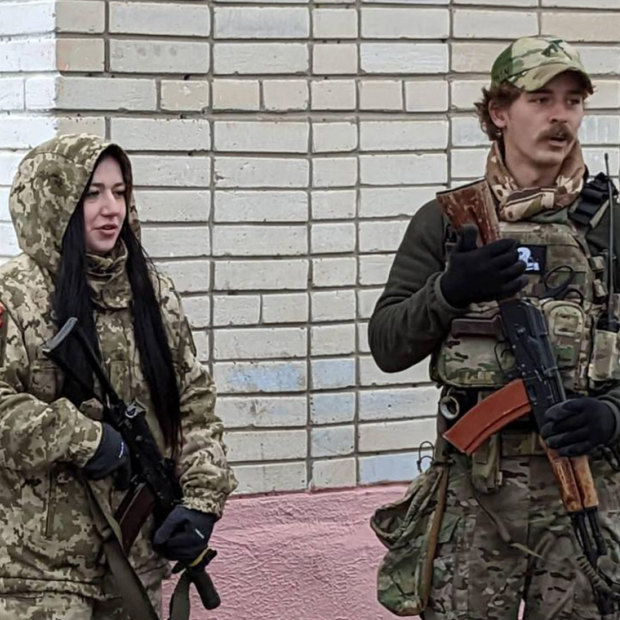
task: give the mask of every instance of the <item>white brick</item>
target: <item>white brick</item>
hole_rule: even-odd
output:
[[[21,161],[26,154],[26,151],[22,150],[17,152],[0,152],[0,185],[10,186],[13,182],[14,176]]]
[[[447,73],[448,69],[448,48],[446,44],[424,43],[361,43],[361,66],[362,72],[370,74],[374,73],[427,74]]]
[[[221,291],[236,290],[306,290],[309,266],[307,260],[301,260],[287,259],[286,261],[278,260],[219,262],[215,264],[215,290]]]
[[[313,73],[319,75],[355,74],[358,69],[358,49],[356,44],[315,43],[313,47]]]
[[[307,253],[307,226],[251,226],[217,225],[213,229],[213,256],[286,256],[303,254]]]
[[[25,80],[21,78],[2,78],[0,81],[0,110],[23,110],[25,103]]]
[[[356,407],[356,395],[353,393],[340,392],[336,393],[326,393],[312,394],[310,397],[310,411],[311,419],[313,424],[332,424],[337,423],[350,422],[355,419]]]
[[[429,187],[391,188],[361,188],[360,193],[360,202],[359,215],[364,218],[406,216],[412,216],[421,206],[435,197],[436,192],[444,187]]]
[[[512,39],[524,36],[536,36],[538,32],[538,15],[534,12],[524,12],[497,10],[470,10],[458,9],[454,12],[453,21],[453,32],[455,37],[462,38],[471,38]]]
[[[311,232],[311,250],[313,254],[334,253],[346,253],[354,251],[356,243],[356,231],[354,223],[320,223],[312,225]]]
[[[303,328],[292,327],[288,328],[272,328],[259,327],[255,328],[248,328],[216,330],[214,334],[214,359],[224,360],[264,359],[305,357],[307,353],[307,330]]]
[[[208,157],[197,156],[193,157],[160,155],[132,155],[131,159],[134,175],[135,186],[208,187],[210,183],[210,161]]]
[[[336,122],[322,123],[314,122],[312,128],[312,133],[313,151],[317,153],[332,152],[344,152],[356,150],[358,144],[357,133],[357,125],[353,122]]]
[[[349,424],[348,426],[332,427],[315,428],[311,430],[311,455],[314,457],[345,456],[353,453],[355,439],[354,426]]]
[[[306,361],[287,361],[283,362],[267,361],[259,362],[219,362],[214,364],[214,380],[220,394],[251,393],[261,393],[302,392],[306,390],[307,384]]]
[[[143,79],[125,79],[90,77],[44,77],[28,79],[26,83],[26,105],[32,109],[50,109],[50,96],[54,97],[53,109],[85,109],[91,111],[114,110],[141,111],[151,111],[156,109],[157,102],[156,85],[153,80]]]
[[[209,296],[193,296],[191,297],[184,297],[182,301],[184,310],[190,324],[193,329],[203,329],[211,327],[210,313],[211,301]]]
[[[136,200],[142,222],[208,222],[210,210],[210,191],[166,190],[142,190],[135,193]]]
[[[361,80],[359,86],[360,110],[370,110],[391,111],[403,109],[403,97],[402,82],[398,80]]]
[[[213,325],[220,326],[254,325],[258,324],[260,317],[260,295],[217,295],[213,297]]]
[[[428,365],[428,360],[422,361],[403,371],[392,373],[385,373],[378,368],[373,358],[369,356],[360,356],[359,361],[359,376],[360,384],[366,387],[375,386],[388,386],[394,384],[403,384],[407,385],[418,384],[427,384],[430,382]]]
[[[588,100],[587,106],[591,109],[602,108],[620,108],[620,83],[614,80],[610,81],[596,80],[596,91]]]
[[[353,320],[355,317],[355,309],[356,305],[355,292],[351,290],[341,290],[330,292],[313,292],[311,295],[311,315],[312,321],[332,321]]]
[[[156,266],[172,278],[179,293],[189,293],[204,292],[208,290],[210,285],[210,265],[208,260],[184,260],[171,262],[163,261],[156,261]]]
[[[309,67],[309,54],[307,45],[295,43],[216,43],[214,47],[214,70],[216,74],[296,74],[305,73]]]
[[[421,80],[419,81],[410,81],[405,83],[406,110],[410,112],[442,112],[448,110],[448,85],[445,81],[429,80],[430,81]]]
[[[309,301],[307,293],[290,293],[284,295],[274,294],[262,296],[262,322],[267,324],[276,323],[290,323],[307,322],[309,313]],[[305,286],[301,286],[297,288],[305,288]]]
[[[563,12],[543,13],[541,21],[541,34],[552,34],[572,41],[599,42],[608,42],[617,43],[620,26],[620,15],[617,11],[618,7],[616,7],[616,12],[593,13],[587,12]]]
[[[479,177],[484,174],[486,158],[488,153],[488,149],[456,149],[451,152],[451,166],[453,178],[470,179]]]
[[[10,223],[0,223],[0,233],[2,236],[3,243],[2,248],[2,254],[9,257],[14,256],[20,252],[20,250],[14,228]]]
[[[226,434],[226,442],[228,449],[228,457],[231,462],[244,461],[277,460],[300,458],[306,458],[306,430],[273,430],[265,431],[254,430],[250,432],[240,431],[232,431]]]
[[[67,117],[56,117],[56,131],[57,135],[76,133],[87,133],[105,138],[106,136],[106,122],[105,118],[99,117],[84,117],[71,116]]]
[[[586,8],[618,8],[617,0],[542,0],[542,6],[547,7],[563,7]]]
[[[354,458],[346,458],[342,459],[334,459],[315,461],[312,464],[312,476],[310,484],[312,488],[334,488],[351,487],[356,484],[356,462]]]
[[[361,183],[371,185],[427,184],[432,183],[444,183],[447,179],[447,160],[444,154],[400,154],[396,155],[360,155]]]
[[[54,13],[54,2],[48,0],[37,2],[2,2],[0,5],[0,36],[39,34],[50,33],[54,31],[55,24]]]
[[[394,254],[388,254],[386,255],[371,255],[359,257],[359,284],[363,286],[372,285],[384,285],[387,280],[388,274],[394,259]],[[379,229],[378,233],[382,232]]]
[[[620,119],[616,116],[590,115],[585,117],[579,133],[580,141],[585,145],[607,144],[612,145],[617,145],[620,140]]]
[[[358,28],[357,11],[354,9],[315,8],[313,11],[313,36],[317,39],[337,39],[356,38]]]
[[[422,39],[426,38],[437,39],[447,38],[449,31],[449,25],[450,15],[448,9],[408,8],[361,8],[361,36],[368,39],[378,38],[383,39],[393,38],[398,39]]]
[[[203,74],[209,71],[210,65],[209,44],[204,42],[131,40],[110,40],[110,67],[112,71],[128,73],[158,73]]]
[[[176,80],[162,80],[161,85],[161,106],[162,110],[171,111],[201,111],[206,110],[209,104],[209,83],[202,81]]]
[[[401,221],[380,221],[360,222],[359,227],[359,247],[361,252],[392,252],[396,250],[402,240],[405,230],[409,224],[409,220]]]
[[[364,290],[358,290],[358,318],[363,319],[367,319],[371,316],[377,301],[382,292],[382,288],[380,289]],[[366,339],[367,326],[364,326],[363,330]],[[366,347],[366,351],[369,352],[369,351]]]
[[[309,90],[308,83],[303,80],[263,80],[263,97],[265,109],[271,111],[304,110],[308,108],[309,104]]]
[[[383,151],[445,149],[448,143],[448,123],[444,121],[360,121],[360,151]]]
[[[314,190],[311,195],[312,207],[312,217],[314,220],[337,219],[350,219],[354,217],[356,212],[356,203],[357,199],[355,190]]]
[[[472,146],[484,146],[489,144],[489,140],[485,133],[481,129],[478,118],[466,117],[453,117],[451,121],[451,137],[453,146],[463,147]]]
[[[482,89],[489,87],[489,79],[485,80],[464,80],[454,81],[451,85],[452,107],[457,110],[473,110],[475,101],[482,101]]]
[[[608,152],[609,158],[609,166],[611,171],[617,171],[619,167],[619,153],[617,148],[611,148],[607,146],[606,147],[600,148],[587,147],[583,149],[584,160],[589,171],[590,170],[593,176],[596,172],[594,171],[605,171],[605,166],[604,155]]]
[[[216,7],[214,16],[215,22],[214,35],[216,39],[292,39],[305,38],[309,36],[309,13],[307,8],[250,8],[246,7],[240,8]]]
[[[301,159],[253,158],[216,157],[215,162],[215,173],[216,185],[221,188],[232,187],[239,188],[284,187],[307,187],[309,179],[309,164],[307,160]]]
[[[150,256],[160,258],[194,256],[209,256],[210,248],[208,230],[207,226],[179,227],[162,227],[152,228],[144,226],[142,230],[142,241]]]
[[[506,43],[464,43],[454,42],[452,45],[451,65],[452,70],[458,73],[480,73],[489,74],[493,63],[498,54],[506,47]]]
[[[318,258],[312,260],[312,283],[317,287],[331,287],[351,285],[355,284],[357,273],[356,259],[352,257],[350,258]]]
[[[209,6],[198,6],[185,3],[162,3],[110,2],[109,9],[109,33],[123,33],[152,35],[167,35],[193,37],[207,37],[210,33],[210,15]]]
[[[523,7],[534,7],[538,6],[538,0],[510,0],[510,4],[505,1],[507,0],[455,0],[455,4],[470,5],[470,4],[496,6],[500,7],[509,4],[510,8]]]
[[[351,110],[355,108],[356,102],[356,88],[355,81],[351,80],[325,80],[311,82],[311,105],[313,110]]]
[[[29,149],[55,136],[55,119],[48,117],[27,116],[25,117],[6,117],[0,117],[0,148],[5,149]]]
[[[305,489],[307,485],[306,463],[302,462],[290,462],[282,464],[238,465],[232,468],[238,480],[239,484],[236,494],[247,494],[266,493],[276,491],[293,491]]]
[[[104,70],[105,56],[105,45],[103,39],[83,39],[63,38],[57,40],[56,49],[56,63],[57,67],[60,71],[93,72],[100,72]]]
[[[361,392],[359,400],[359,414],[360,420],[380,420],[429,416],[434,415],[440,395],[440,390],[433,386],[381,389]]]
[[[302,191],[219,191],[215,193],[214,217],[216,222],[306,222],[308,218],[308,194]]]
[[[358,162],[356,157],[336,157],[332,158],[315,158],[313,161],[313,187],[342,187],[353,186],[357,183],[358,177]]]
[[[620,65],[620,48],[607,46],[586,46],[588,47],[576,46],[579,52],[584,65],[588,70],[590,74],[603,74],[613,76],[617,76]]]
[[[215,121],[214,125],[215,141],[215,149],[219,151],[234,152],[301,153],[307,153],[309,145],[309,122],[272,121],[272,122],[264,121]]]
[[[334,358],[332,359],[320,359],[311,361],[312,383],[313,390],[323,390],[347,388],[355,385],[355,359],[351,358]]]
[[[359,322],[357,326],[358,341],[357,348],[358,353],[364,353],[369,354],[371,353],[368,340],[368,324]],[[362,300],[360,295],[358,293],[358,318],[368,318],[372,313],[372,307],[366,316],[363,313],[365,309],[361,307],[361,304],[366,302],[366,300]],[[362,292],[369,293],[368,289]]]
[[[209,120],[200,119],[178,119],[160,118],[156,119],[114,118],[111,121],[111,139],[121,144],[128,150],[153,151],[204,151],[209,150],[211,145]]]
[[[77,33],[103,33],[105,29],[105,2],[97,0],[56,0],[55,6],[56,18],[56,31],[62,33],[66,32]]]
[[[331,356],[340,355],[355,354],[356,340],[355,324],[345,324],[343,325],[329,325],[313,326],[311,329],[311,354],[313,357],[327,355]]]
[[[358,427],[358,448],[360,452],[378,452],[390,450],[399,450],[417,447],[424,441],[434,441],[436,434],[435,427],[436,423],[435,418],[429,418],[399,422],[386,422],[367,424],[363,424]]]
[[[213,81],[213,110],[245,110],[249,111],[258,110],[260,106],[260,95],[259,82],[254,80],[216,80]]]
[[[30,38],[25,40],[5,41],[0,41],[0,72],[12,73],[23,72],[35,72],[52,71],[56,69],[56,41],[52,38]]]
[[[223,421],[226,429],[245,427],[255,428],[281,426],[305,426],[307,419],[307,400],[305,396],[280,397],[265,397],[252,398],[234,397],[220,397],[216,404],[217,413]]]

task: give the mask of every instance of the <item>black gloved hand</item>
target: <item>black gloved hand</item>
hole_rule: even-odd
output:
[[[100,443],[95,453],[82,469],[86,477],[93,480],[99,480],[110,475],[113,477],[115,486],[120,490],[128,489],[131,478],[131,463],[128,449],[120,434],[107,423],[102,423],[103,431]]]
[[[441,290],[447,302],[454,307],[464,307],[468,304],[505,298],[514,295],[527,284],[527,277],[523,275],[526,265],[519,258],[517,248],[518,242],[511,239],[501,239],[477,248],[476,243],[478,228],[473,224],[466,224],[460,232],[456,247],[450,257],[448,267],[441,277],[440,282]]]
[[[167,559],[182,562],[188,564],[194,561],[206,548],[217,518],[214,514],[202,512],[178,505],[171,512],[154,534],[153,545],[155,551]]]
[[[563,456],[580,456],[592,452],[596,447],[608,444],[616,432],[616,416],[610,405],[596,398],[590,397],[580,397],[562,402],[552,406],[544,414],[540,434],[550,448],[557,450]]]

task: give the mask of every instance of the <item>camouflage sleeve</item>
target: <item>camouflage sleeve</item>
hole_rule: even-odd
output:
[[[0,337],[0,466],[23,471],[35,470],[59,461],[72,462],[81,467],[91,458],[100,442],[102,430],[101,424],[85,416],[68,400],[63,398],[47,403],[27,392],[31,383],[31,366],[19,327],[8,311],[4,310],[1,316],[2,325]]]
[[[170,303],[169,314],[172,318],[176,335],[176,349],[172,353],[178,364],[181,419],[183,438],[182,448],[178,463],[184,496],[184,504],[190,508],[221,515],[226,498],[238,485],[226,459],[226,449],[222,438],[224,429],[221,421],[215,414],[214,408],[216,395],[214,382],[206,368],[198,361],[191,331],[178,294],[170,286]]]
[[[444,225],[441,213],[435,201],[431,201],[418,210],[410,222],[392,265],[385,288],[376,305],[370,320],[368,332],[370,348],[377,365],[386,372],[395,372],[403,370],[422,360],[436,349],[448,330],[451,320],[463,313],[463,309],[454,308],[445,300],[438,283],[444,268]]]

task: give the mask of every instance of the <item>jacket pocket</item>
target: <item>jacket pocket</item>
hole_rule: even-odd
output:
[[[426,608],[431,589],[433,573],[433,561],[439,537],[447,535],[447,524],[442,524],[448,480],[448,465],[434,463],[430,468],[415,479],[401,499],[378,509],[371,519],[371,527],[388,550],[378,569],[377,592],[379,602],[393,613],[400,616],[416,616]]]
[[[37,359],[31,364],[29,376],[30,382],[28,392],[40,400],[47,403],[51,403],[58,397],[62,383],[62,376],[61,372],[51,361],[44,359]]]

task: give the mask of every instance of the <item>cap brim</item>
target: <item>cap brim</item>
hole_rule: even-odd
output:
[[[571,64],[563,63],[551,63],[531,69],[520,76],[512,83],[516,86],[527,92],[532,92],[541,89],[552,79],[564,72],[571,71],[580,75],[584,80],[588,93],[592,94],[594,89],[589,75],[583,70]]]

